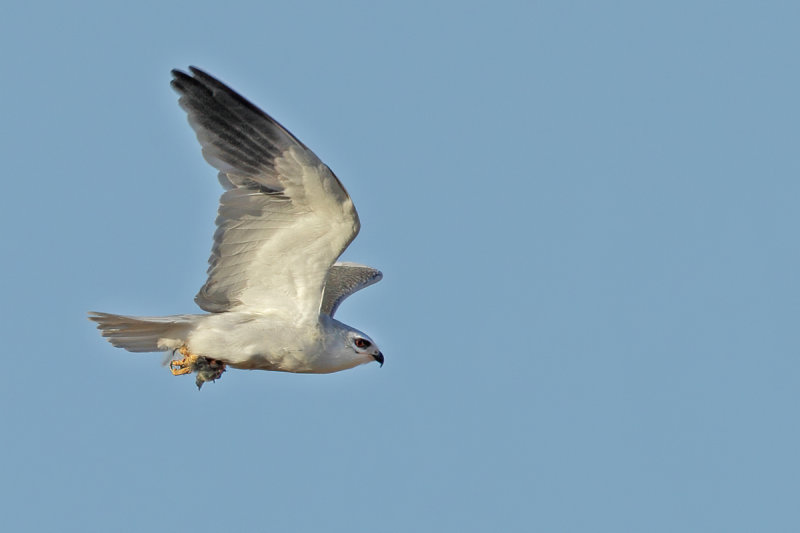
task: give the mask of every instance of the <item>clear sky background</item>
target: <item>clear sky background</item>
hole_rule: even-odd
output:
[[[800,532],[800,358],[800,213],[799,8],[797,2],[266,2],[12,2],[0,18],[3,183],[2,342],[0,520],[5,531],[317,531]],[[88,309],[138,315],[196,312],[192,298],[204,281],[219,187],[169,86],[169,69],[193,64],[210,71],[276,117],[335,170],[355,200],[364,227],[344,258],[380,267],[385,280],[347,300],[337,316],[377,339],[387,361],[330,376],[232,371],[198,393],[191,377],[172,377],[157,354],[133,354],[111,347],[85,318]]]

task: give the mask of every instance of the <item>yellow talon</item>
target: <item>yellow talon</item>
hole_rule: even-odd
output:
[[[170,365],[170,369],[172,374],[176,376],[191,373],[192,369],[188,366],[178,366],[177,369],[174,365],[179,365],[183,362],[173,361]]]
[[[168,364],[173,375],[184,375],[193,372],[199,356],[191,354],[186,346],[182,346],[179,351],[184,357],[180,360],[173,360]]]

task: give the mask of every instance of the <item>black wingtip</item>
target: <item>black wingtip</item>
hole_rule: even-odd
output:
[[[190,66],[189,70],[193,76],[192,80],[198,83],[208,89],[214,91],[221,91],[229,94],[234,98],[238,100],[242,103],[251,107],[259,111],[255,106],[224,83],[218,79],[204,71],[194,66]]]
[[[204,79],[209,79],[217,81],[217,80],[198,67],[192,66],[188,66],[188,72],[178,68],[172,69],[170,72],[175,79],[190,80],[198,81]]]
[[[176,69],[172,69],[171,72],[173,78],[170,83],[171,87],[177,91],[182,92],[188,83],[192,83],[193,79],[190,75],[180,70]]]
[[[202,88],[209,92],[215,89],[221,89],[235,95],[244,100],[227,86],[198,67],[192,66],[188,66],[188,73],[179,69],[172,69],[171,73],[174,79],[170,82],[172,87],[179,92],[183,92],[189,87],[198,88]]]
[[[170,71],[172,75],[175,79],[183,79],[187,78],[191,79],[191,76],[186,72],[177,68],[175,68]]]

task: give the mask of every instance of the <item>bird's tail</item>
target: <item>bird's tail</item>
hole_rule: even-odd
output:
[[[199,315],[176,315],[161,317],[136,317],[97,312],[89,312],[89,319],[97,323],[102,335],[112,344],[132,352],[154,352],[175,350],[184,345],[186,337]]]

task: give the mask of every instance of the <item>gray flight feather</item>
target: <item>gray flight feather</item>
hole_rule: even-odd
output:
[[[221,197],[213,248],[209,260],[208,279],[195,298],[196,303],[207,312],[220,313],[242,305],[254,308],[290,308],[309,319],[318,314],[322,290],[331,265],[358,233],[359,221],[351,200],[338,179],[316,155],[274,119],[224,84],[193,66],[190,75],[174,69],[172,86],[180,95],[179,103],[188,115],[188,119],[200,142],[204,158],[220,171],[219,180],[225,191]]]
[[[379,270],[355,263],[336,263],[329,270],[321,307],[321,312],[327,314],[332,317],[343,300],[352,294],[381,280],[383,276]]]

